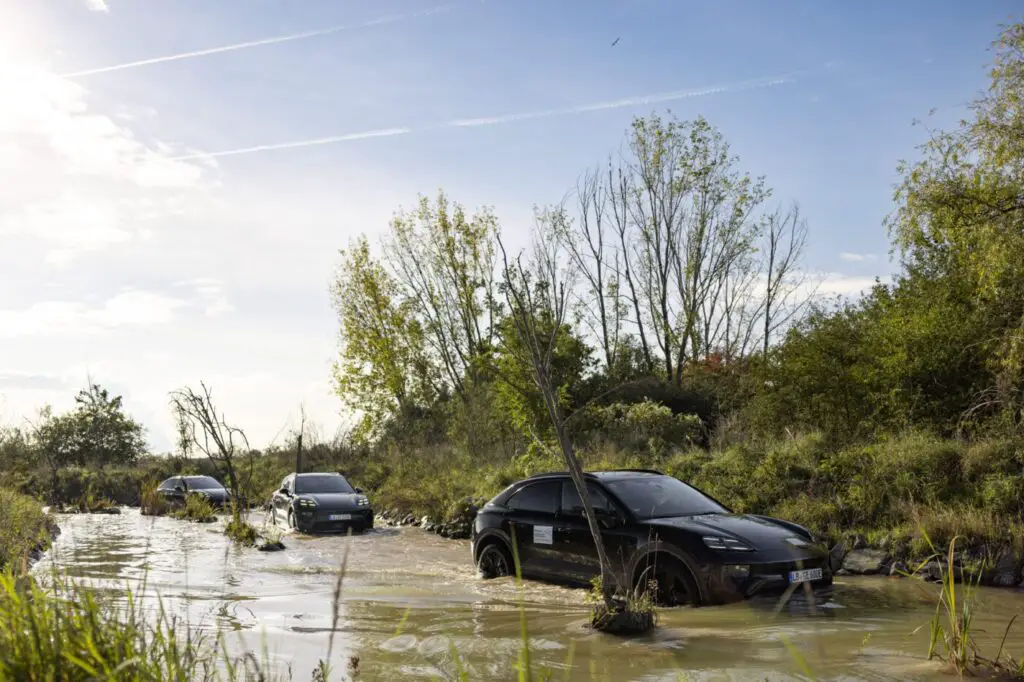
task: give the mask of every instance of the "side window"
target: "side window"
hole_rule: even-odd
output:
[[[545,481],[527,485],[509,498],[506,504],[509,509],[516,511],[550,514],[555,514],[558,510],[558,498],[560,486],[560,481]]]
[[[567,480],[562,482],[561,497],[561,510],[564,515],[583,516],[583,504],[572,480]],[[615,507],[601,489],[591,483],[587,483],[587,489],[591,504],[593,508],[606,510],[611,512],[615,512]]]
[[[294,476],[289,476],[286,480],[286,488],[290,494],[295,494],[295,480]]]
[[[159,489],[164,490],[169,490],[173,489],[174,485],[174,478],[170,478],[163,481],[158,487]]]

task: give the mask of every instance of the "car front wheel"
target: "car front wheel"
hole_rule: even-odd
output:
[[[502,546],[498,544],[488,544],[481,552],[477,564],[480,575],[485,579],[489,579],[512,576],[513,572],[512,568],[513,564],[512,560],[507,550]]]
[[[695,607],[700,605],[700,597],[695,581],[688,570],[674,561],[667,561],[656,569],[655,573],[657,585],[655,593],[655,603],[662,607],[691,606]]]

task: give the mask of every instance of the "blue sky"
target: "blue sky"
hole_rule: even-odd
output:
[[[581,172],[617,150],[632,116],[669,110],[682,119],[703,115],[722,130],[747,171],[765,175],[779,203],[799,202],[810,227],[807,268],[825,274],[830,290],[852,294],[892,270],[884,227],[899,159],[912,156],[925,131],[910,124],[938,107],[930,125],[946,126],[967,112],[962,105],[985,86],[989,45],[1017,3],[858,2],[685,2],[669,0],[545,1],[283,0],[23,0],[0,7],[0,83],[8,95],[0,104],[0,179],[10,190],[0,202],[0,261],[9,281],[0,298],[0,421],[17,422],[45,401],[64,408],[88,374],[126,395],[127,405],[148,424],[154,447],[168,446],[167,391],[205,377],[221,397],[224,409],[260,443],[272,440],[303,404],[328,433],[339,423],[339,403],[329,394],[328,369],[337,334],[326,291],[337,253],[355,233],[381,231],[396,208],[440,188],[468,206],[493,205],[512,239],[526,235],[533,205],[561,200]],[[396,129],[404,133],[205,158],[204,154]],[[343,26],[329,33],[186,58],[186,53]],[[671,101],[645,105],[644,95],[691,93]],[[489,124],[453,127],[452,120],[489,118]],[[739,87],[750,82],[784,77],[771,87]],[[634,102],[590,111],[580,107],[618,101]],[[517,120],[514,114],[560,111]]]

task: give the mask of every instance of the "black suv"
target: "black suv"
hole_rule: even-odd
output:
[[[289,527],[305,533],[318,532],[361,531],[372,529],[374,524],[374,514],[370,501],[360,488],[353,487],[341,473],[292,473],[284,478],[271,500],[271,513],[274,524],[284,519]]]
[[[782,591],[792,584],[808,583],[815,589],[833,584],[828,552],[807,529],[790,522],[762,516],[735,514],[703,492],[679,480],[656,471],[622,470],[586,474],[589,495],[603,532],[605,547],[617,571],[637,587],[656,581],[656,602],[669,606],[685,604],[695,606],[736,601],[767,591]],[[523,575],[569,584],[586,584],[601,572],[597,554],[577,490],[567,472],[538,475],[511,485],[481,508],[473,524],[472,547],[474,560],[485,579],[513,573],[512,542],[514,536]]]

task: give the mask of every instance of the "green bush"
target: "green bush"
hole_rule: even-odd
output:
[[[10,490],[0,488],[0,570],[11,568],[21,571],[31,552],[38,547],[48,546],[52,536],[55,524],[52,519],[44,513],[39,502],[32,498]]]

